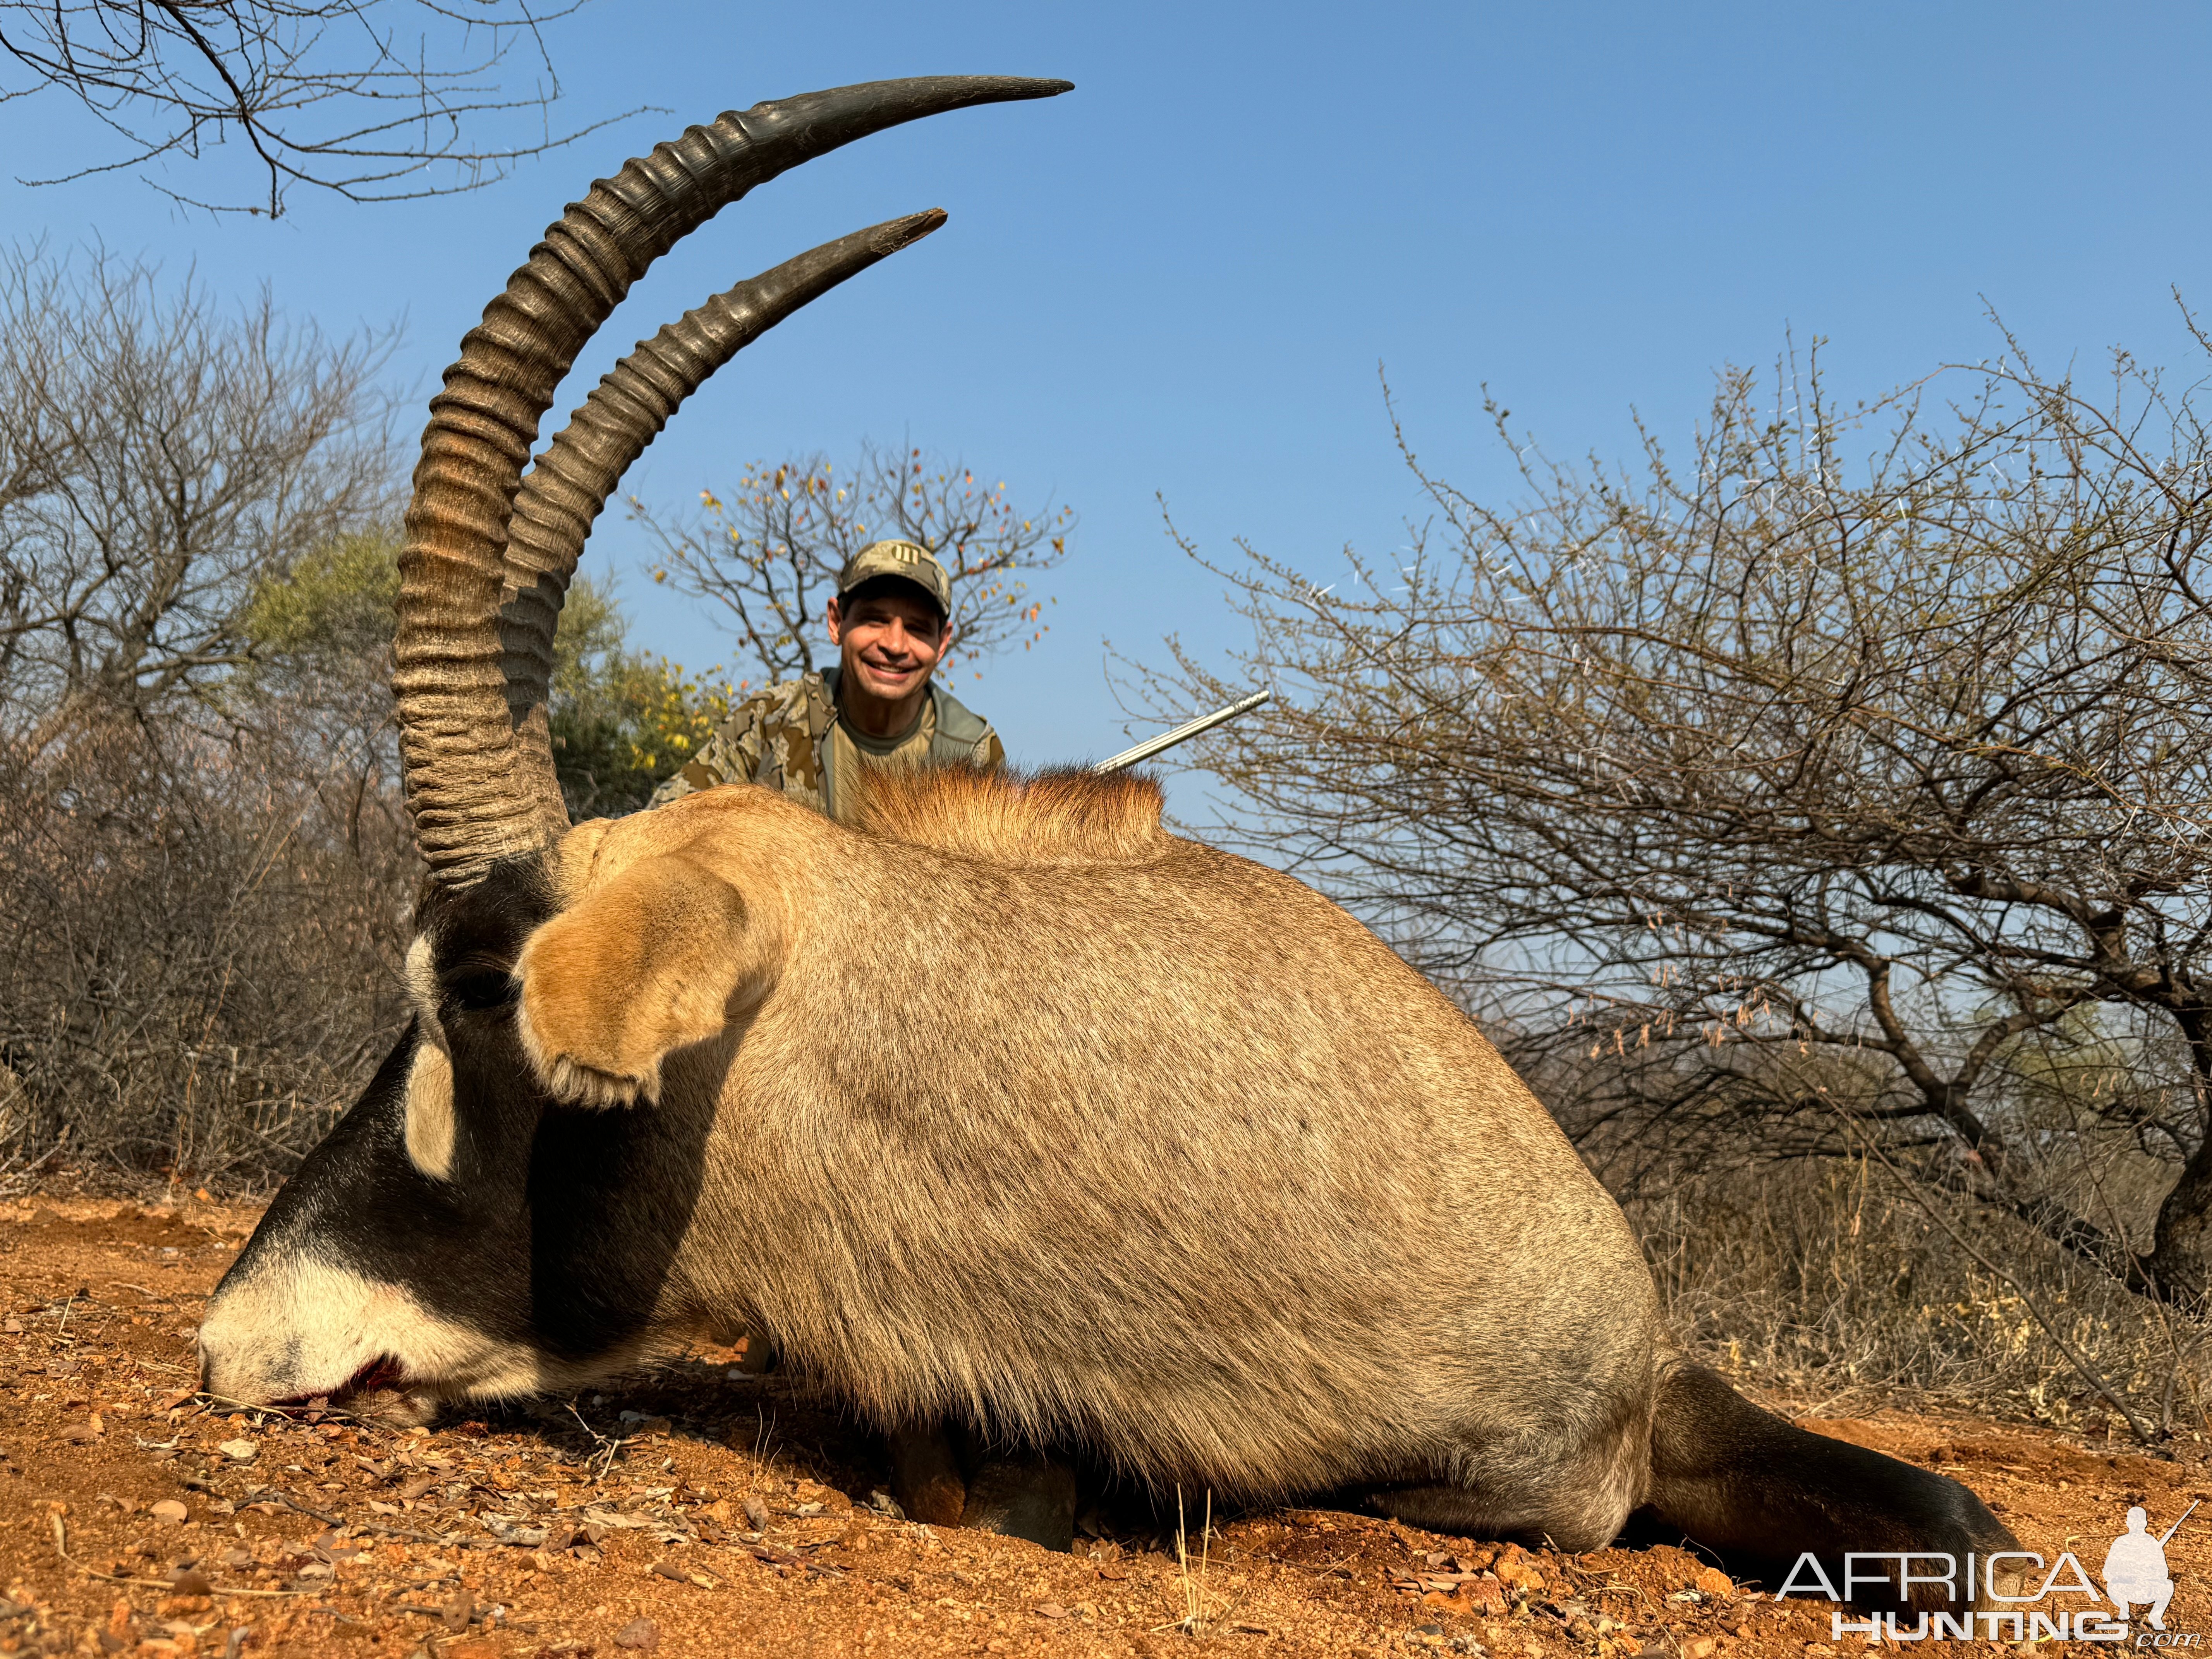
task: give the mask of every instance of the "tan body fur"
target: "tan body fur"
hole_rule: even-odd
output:
[[[669,1331],[737,1320],[770,1333],[813,1374],[885,1425],[963,1415],[1012,1433],[1084,1443],[1142,1475],[1254,1495],[1438,1480],[1473,1492],[1500,1525],[1602,1542],[1644,1494],[1654,1390],[1668,1357],[1650,1275],[1624,1218],[1539,1103],[1464,1015],[1342,909],[1291,878],[1160,830],[1158,792],[1145,781],[1053,777],[1023,785],[941,772],[880,785],[858,834],[750,786],[717,789],[634,817],[581,825],[557,849],[562,911],[532,934],[518,965],[524,1045],[545,1084],[570,1101],[706,1115],[706,1172],[655,1320]]]

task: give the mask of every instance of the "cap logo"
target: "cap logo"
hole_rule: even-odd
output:
[[[923,589],[942,611],[950,609],[951,576],[927,547],[903,539],[887,539],[872,543],[854,555],[840,573],[839,592],[848,592],[873,576],[888,576],[911,582]]]

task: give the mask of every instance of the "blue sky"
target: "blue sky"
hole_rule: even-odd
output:
[[[1388,549],[1419,503],[1394,453],[1376,374],[1385,364],[1423,460],[1479,493],[1509,486],[1480,409],[1486,381],[1553,453],[1626,453],[1636,411],[1665,435],[1686,436],[1723,362],[1770,362],[1789,332],[1825,336],[1833,383],[1855,396],[1998,349],[1984,308],[1995,307],[2046,363],[2094,366],[2114,343],[2194,373],[2170,290],[2212,304],[2200,65],[2212,59],[2212,10],[2185,5],[1310,5],[657,4],[602,0],[547,31],[576,122],[645,102],[665,106],[460,198],[362,208],[300,192],[283,222],[191,216],[124,174],[37,191],[0,180],[9,230],[147,255],[241,296],[260,286],[331,329],[402,326],[392,372],[419,409],[466,327],[545,225],[589,180],[689,122],[781,94],[905,73],[1000,72],[1066,76],[1078,88],[1060,100],[966,112],[884,134],[785,176],[690,239],[638,286],[562,394],[565,411],[629,343],[710,292],[846,229],[933,204],[949,210],[948,228],[825,299],[750,349],[687,407],[624,486],[671,507],[734,478],[743,460],[911,438],[1082,516],[1045,645],[959,685],[1030,763],[1108,752],[1124,743],[1101,643],[1156,660],[1170,630],[1206,650],[1235,641],[1218,586],[1163,536],[1157,496],[1212,550],[1238,535],[1328,580],[1345,545]],[[710,618],[672,603],[635,573],[637,533],[611,514],[586,556],[620,577],[640,641],[702,666],[724,653]],[[7,174],[56,171],[101,142],[64,104],[40,98],[0,106]]]

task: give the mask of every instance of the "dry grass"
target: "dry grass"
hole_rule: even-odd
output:
[[[2203,1328],[2172,1310],[2136,1294],[2008,1218],[1902,1182],[1878,1164],[1832,1159],[1750,1165],[1662,1182],[1648,1177],[1625,1203],[1650,1258],[1676,1327],[1707,1360],[1755,1390],[1833,1410],[1864,1410],[1892,1395],[2124,1439],[2133,1437],[2127,1416],[2153,1433],[2204,1429]]]
[[[1172,1624],[1160,1628],[1174,1630],[1194,1638],[1208,1634],[1219,1620],[1210,1582],[1210,1556],[1213,1533],[1211,1490],[1206,1491],[1195,1567],[1188,1537],[1183,1493],[1180,1486],[1176,1489],[1176,1523],[1174,1539],[1176,1567],[1176,1585],[1179,1595],[1181,1613]]]

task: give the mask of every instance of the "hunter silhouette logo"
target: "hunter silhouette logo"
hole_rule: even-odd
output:
[[[2148,1628],[2134,1634],[2132,1645],[2142,1649],[2201,1648],[2204,1638],[2197,1632],[2167,1632],[2164,1617],[2175,1590],[2164,1548],[2199,1504],[2194,1502],[2160,1534],[2149,1534],[2148,1510],[2138,1505],[2126,1511],[2126,1530],[2112,1541],[2103,1559],[2103,1594],[2071,1551],[2048,1561],[2039,1553],[2014,1550],[1961,1559],[1939,1553],[1846,1553],[1838,1578],[1812,1553],[1802,1553],[1775,1598],[1808,1593],[1844,1603],[1861,1598],[1868,1586],[1881,1586],[1881,1597],[1920,1603],[1917,1619],[1908,1626],[1896,1612],[1877,1612],[1856,1620],[1840,1610],[1832,1614],[1832,1639],[1857,1634],[1871,1643],[1944,1639],[2033,1642],[2044,1639],[2116,1644],[2130,1640],[2131,1609],[2140,1607]]]
[[[2109,1596],[2122,1620],[2129,1619],[2130,1605],[2148,1605],[2148,1621],[2154,1630],[2165,1630],[2164,1614],[2175,1589],[2165,1560],[2164,1547],[2198,1504],[2193,1501],[2180,1518],[2155,1538],[2148,1534],[2148,1512],[2141,1506],[2130,1507],[2126,1516],[2127,1531],[2114,1540],[2106,1553],[2101,1574]]]

